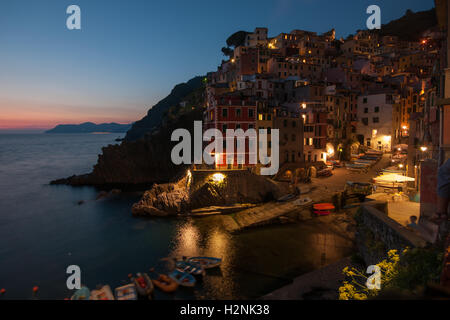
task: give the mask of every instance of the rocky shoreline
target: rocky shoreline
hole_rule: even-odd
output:
[[[287,192],[287,185],[275,182],[267,178],[252,173],[246,170],[217,172],[205,171],[189,171],[179,180],[173,183],[160,184],[156,184],[149,190],[145,192],[141,200],[132,206],[132,214],[135,216],[166,216],[187,214],[192,210],[212,206],[229,206],[237,203],[260,204],[277,198],[283,195]],[[218,181],[215,175],[219,175],[223,180]]]

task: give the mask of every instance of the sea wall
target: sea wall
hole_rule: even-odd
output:
[[[401,250],[407,247],[425,247],[426,241],[412,231],[404,227],[389,217],[387,213],[387,203],[383,201],[372,201],[362,205],[356,217],[358,226],[356,234],[356,241],[359,252],[367,265],[377,264],[385,258],[387,251],[394,249]]]

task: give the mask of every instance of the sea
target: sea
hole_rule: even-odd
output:
[[[72,265],[80,266],[81,282],[91,289],[107,284],[113,289],[129,282],[127,275],[145,271],[153,278],[158,274],[166,272],[171,266],[169,257],[204,255],[223,258],[220,268],[207,270],[206,275],[192,288],[180,288],[175,294],[166,294],[156,290],[153,299],[255,299],[291,282],[293,278],[350,255],[354,249],[347,239],[312,220],[296,224],[265,226],[248,230],[236,235],[231,235],[221,229],[218,217],[192,218],[139,218],[131,216],[131,206],[140,199],[142,192],[124,192],[96,200],[99,190],[93,187],[76,187],[49,184],[50,180],[91,172],[103,146],[117,143],[118,134],[30,134],[0,133],[0,289],[6,289],[0,299],[68,299],[74,292],[67,287],[67,268]]]

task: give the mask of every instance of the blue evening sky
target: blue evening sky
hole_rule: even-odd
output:
[[[369,5],[376,4],[381,7],[382,23],[398,18],[408,9],[419,11],[433,8],[433,0],[339,1],[315,0],[281,0],[273,1],[253,0],[227,1],[205,0],[178,1],[104,0],[0,0],[0,111],[0,129],[13,128],[47,127],[59,122],[106,121],[128,122],[139,119],[145,114],[149,107],[167,95],[175,84],[186,81],[194,76],[215,70],[223,57],[220,50],[228,36],[239,30],[253,31],[255,27],[264,26],[269,28],[269,36],[295,29],[304,29],[323,33],[334,27],[338,37],[346,36],[358,29],[363,29],[368,15],[364,12]],[[82,29],[70,31],[66,27],[66,9],[71,3],[81,7]]]

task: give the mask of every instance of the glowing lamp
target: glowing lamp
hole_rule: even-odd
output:
[[[224,181],[225,177],[225,175],[221,173],[216,173],[212,175],[211,178],[213,182],[220,183]]]

